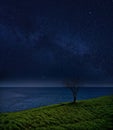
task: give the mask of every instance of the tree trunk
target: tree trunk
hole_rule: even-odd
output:
[[[76,103],[76,97],[74,95],[73,103]]]

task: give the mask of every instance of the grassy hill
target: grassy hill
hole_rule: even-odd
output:
[[[101,97],[87,100],[78,101],[76,105],[72,103],[63,103],[61,104],[32,109],[18,112],[5,113],[1,113],[0,116],[0,130],[109,130],[113,130],[113,96],[103,96],[105,97]]]

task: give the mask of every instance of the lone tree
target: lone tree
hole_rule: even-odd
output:
[[[73,103],[76,103],[77,95],[79,88],[79,87],[76,81],[72,80],[72,81],[65,82],[66,87],[70,89],[72,93],[73,97]]]

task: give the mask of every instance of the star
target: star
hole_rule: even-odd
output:
[[[92,11],[89,11],[88,14],[91,15],[92,15]]]

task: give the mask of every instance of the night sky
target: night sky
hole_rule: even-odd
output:
[[[113,0],[4,0],[0,2],[0,80],[19,79],[55,80],[65,80],[76,79],[81,81],[79,82],[102,82],[106,83],[113,82]]]

